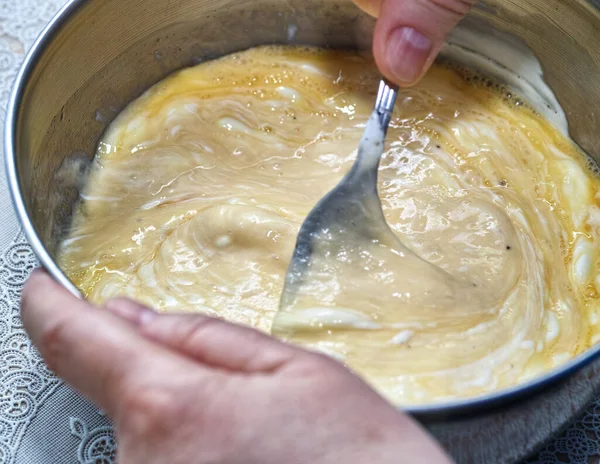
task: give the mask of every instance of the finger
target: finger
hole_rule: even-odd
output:
[[[113,416],[119,408],[120,400],[128,397],[137,385],[155,385],[165,379],[177,379],[183,383],[193,374],[209,375],[208,371],[187,359],[143,337],[132,324],[105,311],[100,310],[75,297],[57,284],[45,272],[37,271],[32,274],[23,291],[21,306],[21,314],[25,328],[51,369],[57,374]]]
[[[376,25],[374,40],[374,56],[379,69],[386,77],[402,86],[409,86],[415,84],[430,67],[442,47],[447,36],[460,20],[469,10],[476,0],[382,0],[379,11],[379,18]]]
[[[370,15],[375,17],[379,16],[379,12],[381,4],[381,0],[354,0],[357,6]]]
[[[128,321],[136,326],[140,326],[150,322],[153,318],[157,316],[157,313],[151,309],[135,301],[125,298],[116,298],[111,300],[110,300],[105,304],[105,308],[117,316]]]
[[[164,315],[141,327],[142,332],[151,339],[185,353],[198,361],[210,366],[236,372],[247,373],[275,373],[300,353],[300,349],[287,345],[253,329],[240,326],[216,319],[199,315]]]
[[[147,313],[148,308],[133,301],[119,299],[107,304],[107,309],[139,326],[139,330],[150,339],[183,353],[206,365],[230,371],[249,373],[271,373],[282,367],[296,355],[304,352],[299,349],[285,344],[255,330],[205,316],[193,314],[180,315],[176,314],[166,315],[156,315],[150,318],[141,316]]]

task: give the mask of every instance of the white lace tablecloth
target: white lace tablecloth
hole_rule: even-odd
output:
[[[3,159],[0,171],[0,464],[111,464],[115,462],[116,444],[108,420],[93,406],[67,387],[49,371],[32,346],[23,330],[19,316],[20,291],[28,275],[36,265],[36,261],[14,214],[6,185]],[[0,0],[0,117],[3,122],[10,89],[25,52],[30,47],[40,31],[65,0]],[[555,464],[559,463],[596,464],[600,463],[600,398],[563,435],[554,440],[536,457],[527,464]]]

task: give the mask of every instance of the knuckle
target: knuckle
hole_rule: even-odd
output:
[[[143,333],[151,338],[169,342],[171,344],[187,349],[193,346],[195,342],[206,334],[210,335],[212,328],[218,321],[214,319],[199,315],[192,318],[182,317],[170,320],[168,324],[164,324],[163,320],[159,318],[154,319],[150,323],[143,325],[141,329]]]
[[[38,347],[48,366],[53,371],[58,370],[58,366],[59,360],[63,358],[63,356],[67,349],[65,346],[67,338],[66,335],[70,330],[69,328],[71,324],[66,318],[60,318],[55,322],[42,330]]]
[[[22,290],[21,297],[21,310],[24,311],[31,307],[31,293],[33,289],[33,287],[30,280],[28,280],[25,284]]]
[[[126,429],[128,433],[140,437],[155,436],[175,427],[185,407],[180,396],[175,394],[172,390],[164,387],[133,384],[124,389],[116,418],[122,428]]]
[[[21,295],[20,307],[21,309],[21,316],[26,319],[34,308],[35,304],[37,288],[34,281],[33,283],[31,278],[25,284],[22,290]]]
[[[350,385],[354,384],[359,378],[356,374],[347,367],[325,354],[317,353],[310,362],[310,367],[311,371],[318,380],[318,387],[324,390],[322,393],[329,392],[335,394],[335,392],[340,392]]]
[[[216,319],[203,317],[195,319],[191,324],[182,327],[179,343],[182,346],[191,350],[206,345],[210,346],[215,338],[218,339],[225,323]]]

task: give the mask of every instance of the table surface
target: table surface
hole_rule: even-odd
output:
[[[0,464],[19,463],[30,464],[111,464],[115,462],[116,446],[113,433],[108,420],[101,412],[66,386],[49,371],[31,344],[23,330],[19,316],[20,291],[28,275],[36,265],[36,261],[15,217],[7,189],[3,161],[0,165]],[[3,122],[11,86],[24,55],[44,26],[59,9],[64,0],[0,0],[0,118]],[[559,437],[552,440],[539,455],[529,460],[526,464],[555,464],[559,463],[600,464],[600,397],[586,412]]]

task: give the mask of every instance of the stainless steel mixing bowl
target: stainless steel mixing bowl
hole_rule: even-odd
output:
[[[51,23],[34,46],[18,76],[7,114],[5,142],[8,177],[17,212],[40,262],[68,289],[77,292],[54,262],[58,244],[67,230],[100,135],[118,112],[139,94],[174,70],[228,53],[264,43],[297,43],[344,48],[369,49],[373,23],[348,0],[71,0]],[[509,463],[525,456],[564,426],[594,397],[600,385],[599,347],[595,347],[563,367],[529,383],[475,399],[410,409],[442,442],[460,463]],[[526,43],[541,62],[545,77],[566,112],[572,137],[594,158],[600,161],[600,4],[595,0],[486,0],[479,4],[460,27],[482,29],[500,38],[509,34]],[[62,167],[77,165],[78,171]]]

